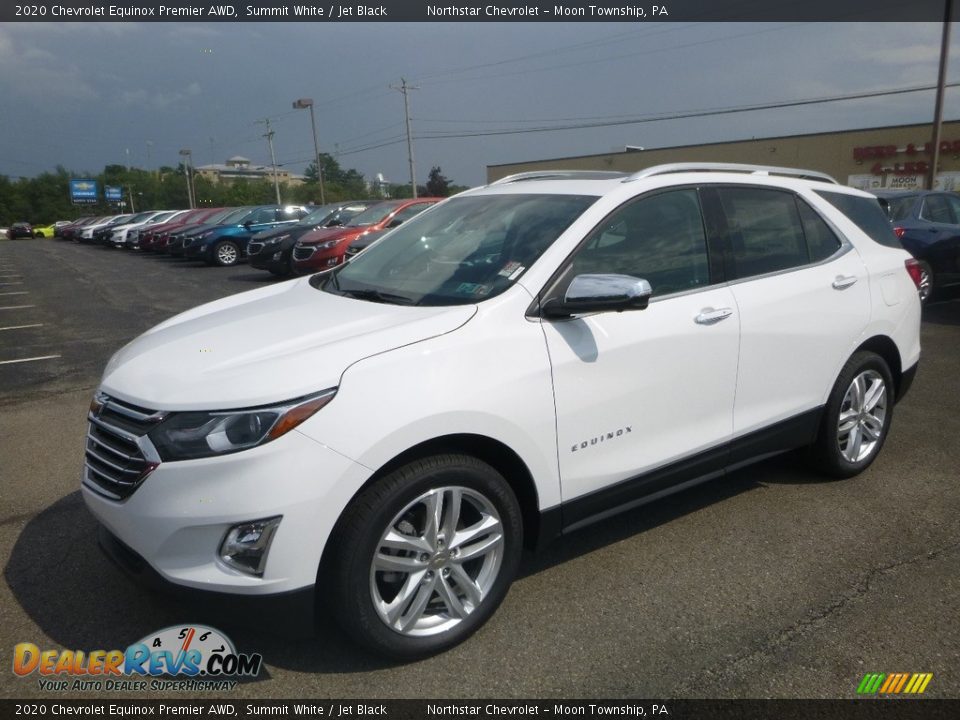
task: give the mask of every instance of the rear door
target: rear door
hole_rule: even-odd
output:
[[[778,423],[785,434],[814,432],[817,415],[814,411],[822,405],[850,351],[870,317],[870,294],[866,269],[855,249],[841,238],[807,201],[788,190],[752,185],[714,187],[708,195],[711,206],[718,210],[725,228],[721,238],[727,274],[740,318],[740,348],[733,419],[733,436],[740,437]],[[774,437],[769,450],[778,450],[778,438]],[[782,444],[791,445],[791,437],[783,437]]]

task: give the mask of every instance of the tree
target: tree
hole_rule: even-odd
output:
[[[434,197],[447,197],[450,193],[450,185],[449,181],[442,173],[441,166],[435,166],[430,169],[426,186],[427,194]]]

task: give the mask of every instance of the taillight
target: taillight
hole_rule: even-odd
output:
[[[921,266],[918,260],[914,258],[910,258],[905,261],[906,272],[907,271],[919,291],[921,284]]]
[[[901,239],[905,233],[905,228],[901,227],[894,227],[893,230],[897,237]]]

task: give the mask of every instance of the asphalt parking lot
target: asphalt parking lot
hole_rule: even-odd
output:
[[[540,554],[526,558],[521,576],[493,620],[472,639],[444,655],[410,665],[389,664],[360,652],[334,627],[322,621],[316,637],[278,635],[253,615],[246,624],[203,618],[226,631],[243,652],[262,652],[267,668],[257,680],[237,686],[231,698],[473,698],[477,697],[656,698],[739,697],[850,698],[866,672],[931,672],[928,697],[960,697],[960,330],[960,298],[935,302],[924,310],[922,365],[912,391],[896,411],[887,446],[870,470],[850,482],[824,482],[789,455],[753,466],[731,477],[629,513],[564,538]],[[104,363],[119,346],[168,316],[208,300],[276,282],[269,274],[246,267],[210,268],[184,261],[49,240],[0,241],[0,549],[3,571],[0,593],[0,647],[8,654],[19,641],[50,649],[119,649],[162,627],[199,620],[196,609],[134,584],[99,552],[94,522],[78,493],[87,407]],[[38,687],[37,677],[15,678],[8,665],[0,673],[0,696],[21,698],[54,696]]]

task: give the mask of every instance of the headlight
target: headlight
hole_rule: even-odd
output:
[[[325,241],[317,244],[317,249],[328,249],[333,247],[340,243],[344,239],[342,238]]]
[[[331,401],[336,394],[337,388],[330,388],[317,394],[273,406],[221,412],[174,412],[148,435],[163,461],[187,460],[226,454],[248,449],[281,437],[310,417]]]
[[[201,233],[195,236],[193,236],[197,239],[204,239],[214,234],[215,230],[209,230]]]
[[[290,237],[289,233],[268,239],[262,242],[266,245],[270,245],[278,243]]]

